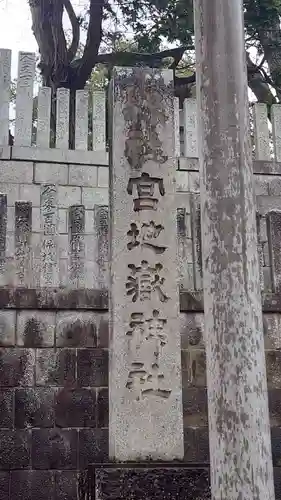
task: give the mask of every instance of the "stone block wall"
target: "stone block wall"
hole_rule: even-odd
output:
[[[103,310],[60,310],[56,307],[51,310],[38,309],[38,302],[35,309],[9,309],[1,310],[0,318],[1,334],[0,367],[0,499],[76,499],[79,490],[79,498],[83,498],[83,475],[79,473],[84,471],[89,463],[106,460],[108,455],[108,325],[107,304],[103,304]],[[72,304],[63,303],[68,308]]]
[[[108,223],[106,206],[108,202],[108,170],[105,166],[33,161],[23,158],[19,160],[0,160],[0,392],[0,500],[7,500],[54,500],[74,500],[85,498],[85,471],[90,463],[108,461],[108,301],[107,297],[108,245]],[[185,434],[185,461],[190,464],[208,465],[208,429],[202,288],[199,191],[199,178],[196,161],[181,166],[187,168],[176,173],[178,208],[178,246],[180,282],[183,394],[183,414]],[[280,364],[281,342],[280,256],[281,242],[280,228],[281,190],[281,167],[273,163],[270,175],[267,166],[256,164],[257,215],[263,296],[264,323],[273,453],[277,486],[280,493],[281,433],[281,375]],[[45,186],[52,186],[51,203],[44,202]],[[74,207],[83,208],[76,219]],[[46,257],[54,256],[46,268]],[[19,208],[29,208],[19,213]],[[59,268],[58,278],[54,271]]]
[[[99,261],[103,258],[99,253],[99,240],[103,238],[101,219],[102,215],[100,206],[108,206],[108,166],[80,165],[12,160],[0,160],[0,252],[0,282],[2,286],[26,286],[30,287],[51,286],[84,286],[88,288],[104,287],[106,283],[101,283],[102,278]]]

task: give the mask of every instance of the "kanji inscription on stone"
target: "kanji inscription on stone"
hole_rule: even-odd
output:
[[[128,337],[130,345],[130,351],[134,362],[143,361],[148,361],[152,366],[154,362],[160,359],[161,353],[163,348],[167,343],[168,337],[166,332],[167,318],[162,317],[159,310],[154,309],[152,313],[146,316],[142,313],[135,312],[131,314],[129,325],[129,330],[125,333]]]
[[[165,227],[160,224],[157,224],[153,221],[145,222],[138,226],[135,222],[130,224],[130,229],[127,233],[128,238],[128,242],[127,246],[130,251],[140,245],[144,247],[152,249],[156,254],[160,254],[164,253],[167,247],[164,245],[160,245],[158,241],[159,234],[160,236]]]
[[[171,389],[166,387],[166,382],[165,378],[164,373],[161,372],[157,363],[154,363],[149,369],[145,369],[145,363],[133,363],[130,370],[128,380],[126,386],[129,389],[134,392],[135,397],[136,401],[140,401],[146,398],[156,398],[158,397],[166,399],[171,395]]]
[[[109,392],[110,396],[109,429],[109,448],[110,458],[118,461],[151,460],[174,460],[183,458],[183,433],[178,281],[176,220],[177,214],[175,191],[176,164],[175,153],[173,78],[172,72],[140,68],[114,69],[114,76],[111,86],[111,108],[113,115],[111,119],[110,212],[110,328]]]
[[[136,178],[134,177],[129,179],[127,188],[128,194],[132,195],[135,190],[138,197],[134,199],[134,211],[151,210],[157,210],[158,200],[156,187],[158,187],[158,191],[160,196],[164,196],[165,192],[164,186],[163,179],[155,177],[151,177],[148,173],[142,173],[140,177]]]
[[[155,266],[150,266],[146,260],[143,260],[138,267],[134,264],[129,264],[128,267],[131,271],[131,273],[127,278],[126,287],[127,295],[132,297],[132,302],[136,302],[139,298],[141,301],[150,300],[152,294],[156,294],[159,298],[160,302],[167,302],[170,298],[163,292],[163,286],[166,278],[160,275],[163,268],[162,263],[156,263]]]

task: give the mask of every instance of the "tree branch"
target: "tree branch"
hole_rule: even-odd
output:
[[[179,47],[162,51],[157,53],[146,53],[124,52],[125,51],[99,54],[96,59],[96,63],[104,64],[113,66],[117,64],[122,64],[126,66],[139,64],[142,65],[146,64],[155,66],[162,63],[163,59],[168,58],[174,58],[179,63],[183,55],[186,50],[191,50],[195,47],[189,46],[185,47]],[[174,67],[171,64],[170,68]]]
[[[263,75],[258,66],[253,63],[248,52],[246,52],[246,57],[248,72],[248,84],[250,88],[257,98],[258,101],[265,103],[269,106],[276,103],[276,99],[272,93],[269,84],[265,79]]]
[[[47,4],[47,9],[45,0],[29,0],[29,4],[32,18],[32,30],[38,45],[41,58],[40,65],[44,85],[49,85],[51,77],[54,60],[54,54],[55,50],[50,20],[48,13],[49,9],[49,1]]]
[[[103,11],[105,0],[90,0],[89,17],[89,22],[86,42],[82,58],[79,61],[77,75],[75,75],[75,87],[78,89],[83,81],[83,86],[87,80],[90,76],[91,72],[97,61],[97,57],[102,37],[102,25]]]
[[[67,57],[69,64],[73,60],[77,52],[79,44],[80,38],[80,25],[75,13],[72,5],[70,0],[63,0],[63,3],[71,23],[72,29],[72,42],[67,52]]]

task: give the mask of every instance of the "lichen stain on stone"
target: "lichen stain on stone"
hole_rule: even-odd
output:
[[[159,134],[158,127],[164,127],[169,117],[168,109],[172,106],[170,87],[164,81],[162,74],[157,70],[150,71],[145,73],[137,68],[131,75],[126,78],[122,79],[118,82],[121,92],[121,96],[123,103],[123,114],[127,129],[124,155],[133,170],[141,170],[146,161],[151,160],[159,164],[165,163],[168,159],[167,155],[163,153],[163,145]]]
[[[97,338],[96,324],[92,321],[83,321],[78,318],[71,323],[66,324],[63,329],[63,336],[68,346],[78,346],[84,342],[82,341],[89,339],[94,341],[94,343],[96,346]]]
[[[27,347],[39,347],[42,345],[43,337],[42,327],[43,325],[37,319],[33,318],[26,320],[26,322],[24,328],[24,346]]]

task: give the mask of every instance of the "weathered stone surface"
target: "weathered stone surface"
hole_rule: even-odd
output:
[[[208,464],[210,460],[209,455],[209,435],[207,427],[200,427],[196,428],[190,427],[184,428],[184,442],[185,450],[184,461],[190,463],[197,463]]]
[[[72,205],[81,203],[81,187],[63,186],[58,186],[58,204],[59,208],[68,208],[72,203]]]
[[[144,498],[147,500],[166,500],[170,499],[181,500],[206,500],[210,498],[209,474],[208,469],[200,468],[193,470],[178,466],[169,468],[168,464],[161,468],[157,468],[152,464],[148,467],[132,468],[111,467],[97,468],[93,471],[95,480],[91,490],[93,496],[95,491],[95,500],[118,500],[122,498],[130,498],[133,500],[140,500]]]
[[[41,185],[40,225],[43,231],[41,243],[40,264],[40,285],[43,287],[58,286],[59,280],[58,257],[58,213],[57,186],[53,185]]]
[[[0,474],[0,496],[1,500],[10,500],[10,472],[5,471],[1,471]]]
[[[56,394],[55,413],[55,424],[59,427],[79,428],[86,427],[96,427],[96,391],[92,389],[76,389],[68,390],[67,388],[58,390]]]
[[[182,371],[183,383],[184,387],[192,386],[199,387],[206,387],[206,355],[204,350],[200,349],[193,349],[188,351],[182,349]]]
[[[69,282],[71,287],[78,288],[85,286],[85,243],[84,239],[85,229],[85,207],[82,205],[74,205],[69,208],[69,243],[70,247],[69,258]]]
[[[0,470],[21,469],[28,468],[31,464],[30,460],[31,454],[31,431],[9,430],[0,430],[0,454],[1,458],[0,463]]]
[[[280,293],[281,287],[281,233],[281,212],[278,210],[271,210],[268,215],[269,226],[270,242],[271,255],[272,263],[273,291]]]
[[[108,294],[106,290],[84,289],[78,289],[40,288],[27,288],[21,287],[19,288],[0,288],[0,308],[3,309],[9,308],[24,309],[61,309],[65,310],[72,309],[85,309],[103,311],[108,309]]]
[[[85,469],[89,465],[95,463],[106,462],[108,459],[108,429],[81,429],[79,432],[79,470]]]
[[[96,205],[94,211],[94,220],[95,230],[97,237],[96,262],[97,269],[97,273],[96,280],[97,288],[101,289],[108,288],[109,284],[109,235],[108,206],[100,206]]]
[[[75,350],[67,349],[60,349],[56,350],[50,349],[38,349],[36,355],[36,385],[53,386],[64,386],[71,387],[76,382],[76,354]]]
[[[79,485],[77,476],[77,472],[73,471],[55,471],[55,495],[54,500],[78,500],[82,497],[78,495],[78,489]]]
[[[108,389],[106,388],[101,388],[97,390],[97,427],[106,428],[108,428],[109,424],[109,406],[108,393]]]
[[[261,500],[274,498],[273,473],[272,463],[261,303],[259,262],[257,248],[256,207],[253,185],[252,153],[250,141],[247,97],[248,93],[244,41],[243,9],[242,2],[197,0],[194,4],[197,90],[200,142],[201,218],[202,224],[202,253],[204,284],[204,306],[209,412],[210,459],[212,498],[234,500],[240,498]],[[266,145],[263,137],[259,137],[256,149],[261,159],[261,149],[270,157],[269,141]],[[266,106],[264,106],[264,121],[268,132]]]
[[[103,348],[108,348],[109,346],[109,328],[108,313],[100,315],[100,319],[98,333],[98,347]]]
[[[281,467],[275,467],[274,470],[274,476],[275,494],[275,500],[280,500],[281,498]]]
[[[45,163],[41,162],[39,163],[35,163],[34,168],[34,174],[35,182],[39,184],[58,184],[63,185],[68,183],[68,165],[59,163]]]
[[[104,167],[98,167],[98,186],[101,187],[108,187],[109,185],[109,169]]]
[[[277,349],[281,349],[281,315],[277,313],[273,313],[271,314],[264,314],[263,317],[264,336],[265,344],[265,348],[271,350]]]
[[[15,202],[15,261],[16,283],[20,286],[31,286],[32,282],[31,242],[32,220],[32,206],[30,202]]]
[[[17,314],[17,331],[16,335],[17,339],[17,345],[27,347],[51,347],[54,345],[55,323],[55,312],[27,311],[22,311]]]
[[[10,429],[13,427],[14,417],[13,412],[14,414],[14,392],[13,390],[9,390],[1,389],[0,394],[0,429],[6,429],[4,428]]]
[[[110,262],[111,298],[110,304],[111,348],[109,385],[110,403],[109,417],[110,435],[110,457],[119,461],[140,459],[161,460],[181,459],[183,455],[183,431],[180,363],[179,304],[177,271],[176,196],[176,167],[174,133],[174,99],[172,89],[172,72],[140,68],[116,69],[112,84],[112,132],[110,180],[110,229],[111,247]]]
[[[57,469],[68,470],[77,469],[77,459],[78,437],[77,431],[73,429],[69,430],[53,429],[34,429],[32,432],[32,468],[37,469]]]
[[[184,313],[180,315],[180,321],[181,343],[182,349],[187,349],[191,348],[199,349],[204,347],[204,315],[195,313]]]
[[[34,383],[34,375],[35,353],[32,349],[8,348],[2,349],[0,351],[0,386],[3,387],[32,386]]]
[[[6,259],[6,244],[7,222],[7,194],[0,194],[0,280],[1,284],[5,284]]]
[[[108,192],[108,188],[104,188],[96,187],[94,188],[82,187],[82,202],[86,209],[90,209],[91,210],[93,209],[95,205],[108,205],[108,199],[109,197]]]
[[[270,389],[268,392],[269,403],[270,421],[271,427],[281,427],[281,389]]]
[[[97,347],[97,337],[101,319],[99,315],[94,315],[93,313],[83,312],[78,313],[68,312],[62,312],[57,314],[56,337],[56,345],[60,347]]]
[[[40,185],[30,184],[21,184],[19,187],[20,191],[19,198],[22,201],[29,201],[31,202],[33,207],[40,207]]]
[[[191,291],[183,290],[180,294],[180,310],[183,311],[189,311],[204,312],[203,295],[202,291]]]
[[[69,165],[69,185],[79,186],[96,187],[97,185],[97,178],[98,168],[93,165],[85,166],[87,165]],[[103,169],[107,171],[107,168]]]
[[[16,316],[14,311],[0,311],[0,346],[3,347],[10,346],[14,346],[15,344],[15,332]]]
[[[24,471],[13,471],[11,474],[11,493],[10,500],[55,500],[55,484],[54,477],[51,471],[46,471],[26,470]]]
[[[0,287],[0,309],[56,309],[67,310],[71,309],[92,310],[104,313],[108,310],[108,290],[85,289],[41,288],[10,287],[8,288]],[[204,311],[202,291],[194,291],[180,290],[179,294],[180,300],[180,312],[198,312],[200,313]],[[262,293],[262,303],[264,312],[281,312],[281,295],[269,292]],[[103,325],[104,329],[102,333],[103,338],[102,343],[107,343],[106,339],[108,336],[108,328],[106,316]],[[100,345],[100,347],[106,347],[106,345]]]
[[[279,467],[281,466],[281,428],[279,427],[273,427],[271,430],[271,439],[272,449],[273,465]]]
[[[11,185],[16,189],[15,184],[32,183],[33,177],[33,163],[26,161],[5,161],[1,160],[0,165],[0,173],[1,183]]]
[[[92,386],[93,387],[106,387],[108,384],[108,351],[104,349],[77,349],[77,381],[79,386],[86,387]]]
[[[177,242],[178,260],[179,282],[180,289],[193,290],[195,287],[194,274],[194,257],[192,233],[192,222],[190,206],[190,199],[185,195],[178,201],[177,216]]]
[[[281,294],[269,293],[265,293],[262,295],[262,299],[263,311],[266,312],[280,312],[281,310]]]
[[[54,427],[54,413],[55,391],[53,388],[29,388],[27,389],[16,389],[15,394],[15,427],[20,429],[36,427],[41,428]]]
[[[208,416],[207,397],[207,393],[206,389],[183,388],[183,408],[184,428],[191,427],[206,427],[208,424]]]
[[[281,388],[281,351],[266,351],[266,361],[267,373],[268,389]]]

